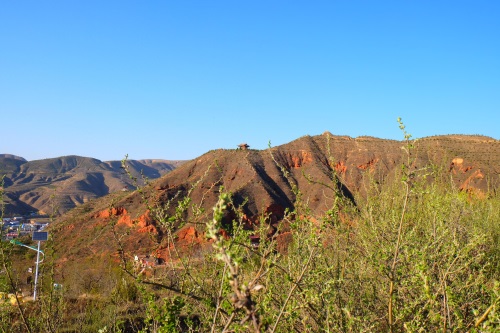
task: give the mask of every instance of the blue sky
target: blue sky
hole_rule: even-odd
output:
[[[188,1],[0,1],[0,152],[18,155],[30,160],[69,155],[78,155],[116,161],[128,154],[130,159],[192,159],[211,149],[233,148],[242,141],[257,149],[283,144],[305,135],[318,135],[325,131],[354,137],[364,135],[393,139],[403,139],[395,119],[401,116],[415,138],[441,134],[481,134],[500,139],[500,1],[360,1]]]

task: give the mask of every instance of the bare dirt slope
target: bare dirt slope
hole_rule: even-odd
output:
[[[168,213],[173,215],[180,199],[190,195],[189,207],[183,214],[183,219],[190,222],[177,231],[177,241],[183,244],[204,243],[203,230],[204,222],[211,218],[213,206],[217,200],[220,187],[232,193],[235,204],[242,206],[245,222],[249,228],[256,224],[259,217],[265,214],[269,216],[268,222],[272,225],[279,223],[286,209],[292,209],[296,200],[295,188],[301,192],[303,202],[307,202],[312,217],[319,216],[332,206],[335,195],[331,188],[332,182],[338,182],[344,196],[355,203],[356,199],[363,196],[370,182],[381,185],[394,178],[392,174],[400,170],[402,161],[408,156],[404,153],[405,142],[367,137],[352,138],[325,133],[317,136],[305,136],[284,145],[265,150],[214,150],[186,163],[153,182],[141,191],[122,192],[82,206],[71,212],[54,225],[54,237],[61,239],[60,250],[68,258],[74,256],[78,257],[116,255],[116,243],[112,225],[120,232],[127,253],[147,253],[154,250],[158,256],[166,256],[163,228],[152,216],[144,203],[144,196],[148,198],[150,204],[158,203],[163,206],[170,202]],[[500,168],[500,141],[480,136],[440,136],[420,139],[414,143],[412,168],[418,170],[425,166],[434,170],[434,176],[429,178],[428,182],[453,181],[457,189],[483,195],[498,189]]]

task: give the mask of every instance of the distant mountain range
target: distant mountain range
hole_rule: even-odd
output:
[[[59,215],[85,202],[117,191],[134,189],[136,184],[125,173],[121,166],[121,161],[109,161],[103,162],[97,159],[78,156],[66,156],[32,161],[28,161],[21,157],[8,154],[0,154],[0,176],[4,176],[4,191],[5,215],[22,215],[30,213],[52,214]],[[173,161],[149,159],[147,160],[127,160],[127,164],[131,174],[141,182],[142,176],[152,179],[158,178],[180,165],[185,161]]]

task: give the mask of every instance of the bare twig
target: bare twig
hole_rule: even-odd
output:
[[[220,307],[222,296],[223,289],[224,283],[224,277],[226,273],[227,266],[225,263],[222,276],[221,281],[220,287],[217,299],[216,310],[213,317],[213,321],[211,331],[211,333],[215,332],[216,322],[218,315],[218,314]]]
[[[270,332],[273,333],[276,329],[279,323],[287,305],[294,291],[297,287],[301,281],[313,256],[315,253],[316,248],[313,248],[303,268],[297,280],[292,286],[290,289],[286,299],[284,303],[281,308],[280,312]]]

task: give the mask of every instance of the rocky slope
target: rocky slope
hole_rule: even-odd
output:
[[[114,161],[104,162],[91,158],[76,156],[67,156],[55,158],[31,161],[12,155],[2,154],[0,158],[0,175],[4,175],[4,201],[6,202],[5,213],[20,215],[32,212],[39,212],[43,214],[61,214],[83,203],[120,190],[133,188],[134,184],[124,172],[121,166],[121,161]],[[158,178],[182,163],[181,161],[149,160],[140,161],[130,160],[128,164],[132,174],[141,180],[141,174],[150,179]]]
[[[241,205],[245,222],[249,228],[256,224],[260,216],[267,215],[270,226],[277,226],[287,209],[292,209],[296,200],[295,187],[301,192],[303,202],[307,203],[312,217],[319,216],[330,208],[335,197],[331,182],[338,182],[345,197],[353,201],[365,195],[369,183],[383,186],[401,166],[402,161],[407,158],[404,142],[366,137],[353,138],[342,136],[334,136],[327,132],[318,136],[306,136],[284,145],[265,150],[214,150],[188,162],[162,177],[140,191],[122,192],[84,205],[64,216],[53,228],[54,237],[61,241],[58,252],[64,253],[65,260],[71,257],[104,256],[114,254],[117,246],[113,229],[119,232],[126,253],[149,253],[153,251],[160,257],[168,257],[168,250],[165,246],[163,227],[145,205],[144,198],[148,198],[149,205],[168,206],[167,212],[172,215],[181,199],[189,195],[189,207],[181,217],[188,222],[176,231],[177,241],[183,247],[203,245],[203,224],[210,217],[221,186],[233,194],[235,206]],[[425,167],[434,169],[433,177],[428,177],[429,182],[452,181],[457,189],[484,196],[491,191],[497,191],[500,181],[500,141],[484,136],[438,136],[420,139],[413,144],[411,169],[419,170]],[[230,213],[226,220],[233,218]]]

